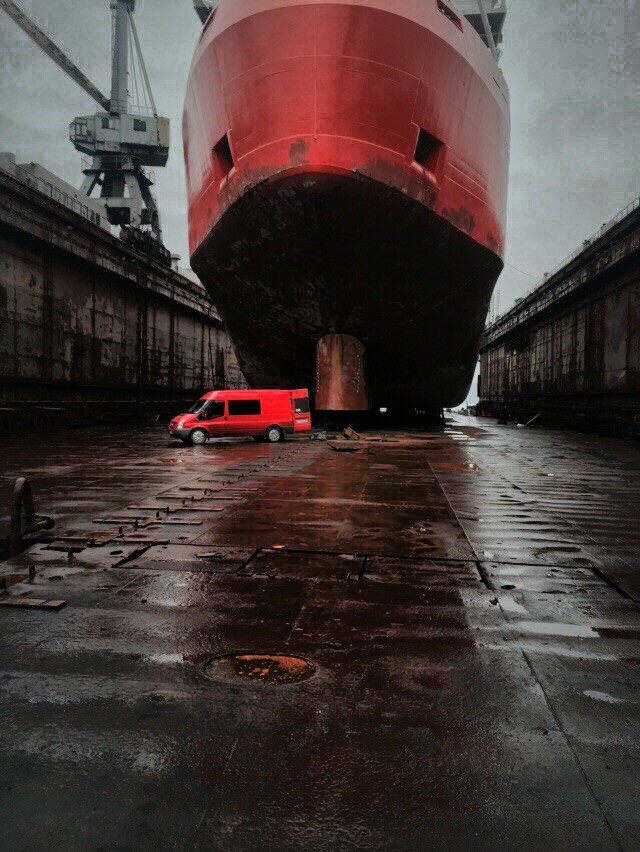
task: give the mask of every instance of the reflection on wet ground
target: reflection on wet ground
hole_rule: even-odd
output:
[[[336,849],[375,848],[637,848],[640,775],[640,581],[637,507],[640,496],[640,446],[593,437],[505,427],[459,417],[445,434],[394,432],[392,440],[364,440],[354,453],[336,453],[324,443],[297,439],[273,446],[234,441],[190,448],[170,444],[159,430],[81,432],[6,441],[2,461],[2,506],[8,506],[12,476],[28,475],[39,511],[56,517],[50,537],[1,567],[3,597],[65,599],[67,606],[55,611],[2,607],[0,788],[4,805],[0,834],[2,848]]]
[[[315,667],[308,661],[298,657],[260,653],[261,654],[232,654],[214,658],[205,665],[205,674],[213,679],[233,682],[243,678],[247,678],[257,682],[271,685],[296,683],[311,678],[315,672]]]

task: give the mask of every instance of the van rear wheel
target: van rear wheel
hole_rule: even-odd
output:
[[[267,442],[272,443],[276,443],[282,441],[284,437],[284,433],[280,427],[275,425],[272,425],[266,429],[265,434],[265,438]]]
[[[207,432],[201,428],[197,428],[192,430],[189,436],[189,440],[192,445],[201,445],[205,443],[209,437]]]

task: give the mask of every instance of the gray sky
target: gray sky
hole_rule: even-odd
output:
[[[640,134],[640,44],[638,0],[510,0],[502,65],[512,96],[512,140],[507,253],[508,264],[499,283],[499,304],[502,311],[613,214],[640,194],[637,164],[634,155]],[[74,184],[80,183],[80,156],[68,141],[67,126],[74,116],[93,113],[94,103],[38,50],[5,14],[0,17],[0,45],[3,72],[0,78],[0,150],[16,151],[18,161],[36,160]],[[167,169],[156,169],[156,191],[162,216],[165,242],[187,262],[186,202],[181,144],[181,110],[188,68],[200,26],[189,0],[140,0],[136,19],[159,111],[171,118],[173,147]],[[17,0],[25,11],[35,16],[98,86],[108,94],[110,23],[107,0]]]

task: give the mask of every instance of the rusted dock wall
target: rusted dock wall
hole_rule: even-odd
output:
[[[568,425],[607,426],[628,434],[640,425],[640,207],[636,203],[626,215],[591,241],[561,269],[487,329],[482,342],[479,393],[481,411],[492,414],[504,412],[523,418],[543,412],[547,421]]]
[[[205,388],[244,386],[228,335],[203,288],[0,170],[0,402],[7,410],[1,420],[12,422],[27,410],[33,417],[56,417],[62,412],[67,420],[98,420],[106,416],[132,416],[174,411]]]

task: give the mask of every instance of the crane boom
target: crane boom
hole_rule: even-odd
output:
[[[42,30],[11,0],[0,0],[0,6],[18,25],[55,63],[106,111],[110,111],[110,101],[86,76],[64,52],[56,45],[46,33]]]

